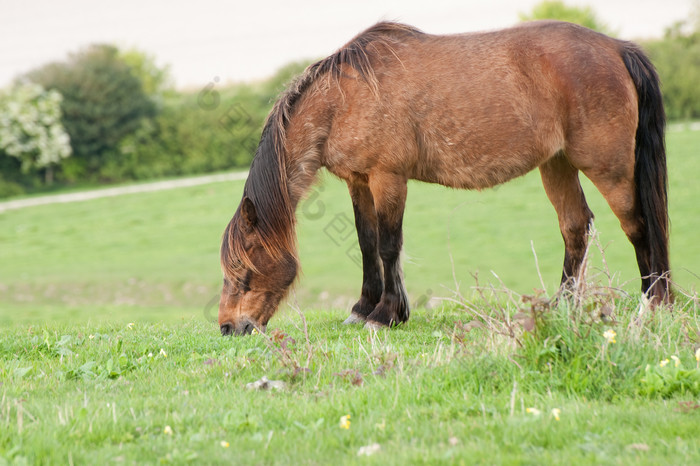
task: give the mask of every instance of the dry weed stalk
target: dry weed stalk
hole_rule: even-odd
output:
[[[275,351],[282,366],[289,370],[291,376],[295,377],[303,373],[310,373],[309,369],[314,353],[314,348],[310,341],[307,322],[303,313],[295,301],[289,305],[301,316],[302,327],[293,322],[293,325],[305,336],[306,348],[306,359],[304,363],[300,363],[300,359],[295,348],[296,341],[286,333],[276,329],[269,333],[271,334],[261,333],[270,348]]]
[[[298,313],[301,319],[302,325],[302,329],[295,323],[292,324],[301,332],[302,332],[305,338],[306,348],[307,351],[305,367],[308,368],[310,365],[314,353],[314,349],[309,337],[308,326],[307,321],[304,314],[301,310],[296,300],[296,296],[295,295],[294,303],[291,307]]]

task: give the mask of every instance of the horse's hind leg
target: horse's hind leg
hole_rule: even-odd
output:
[[[383,263],[384,281],[384,289],[379,302],[367,319],[367,325],[371,327],[382,326],[390,326],[407,321],[409,317],[408,299],[404,288],[400,262],[400,254],[402,246],[402,223],[407,190],[406,179],[402,177],[386,174],[382,174],[370,177],[369,184],[375,203],[379,236],[379,253]]]
[[[651,246],[636,189],[633,171],[633,162],[629,162],[626,170],[588,170],[584,172],[602,194],[618,219],[624,232],[634,247],[642,281],[641,291],[649,296],[653,305],[668,303],[672,300],[669,289],[667,257],[661,258],[666,265],[657,270],[653,268],[652,244]]]
[[[345,324],[364,322],[380,300],[383,290],[383,283],[381,273],[381,266],[378,247],[378,230],[377,215],[372,194],[366,182],[354,180],[347,181],[352,201],[359,244],[362,255],[363,279],[360,300],[353,306],[351,315],[346,319]]]
[[[593,219],[593,215],[588,206],[578,177],[578,170],[570,164],[563,153],[559,153],[539,167],[541,176],[546,193],[557,213],[560,229],[565,245],[565,255],[561,283],[563,287],[573,289],[575,280],[578,277],[587,246],[587,236],[590,225]]]

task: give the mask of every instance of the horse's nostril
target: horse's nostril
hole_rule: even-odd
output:
[[[243,335],[251,334],[254,328],[255,328],[253,324],[249,322],[248,321],[244,327],[241,333]]]
[[[232,335],[233,331],[233,325],[230,323],[225,323],[220,326],[220,330],[223,337],[224,336]]]

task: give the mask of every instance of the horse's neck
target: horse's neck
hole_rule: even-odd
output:
[[[319,89],[313,86],[305,91],[288,123],[286,128],[285,159],[286,170],[288,179],[287,183],[292,203],[295,208],[314,182],[317,172],[323,165],[323,151],[330,133],[334,112],[333,107],[330,103],[336,101],[338,97],[334,94],[335,88],[327,89],[323,87]]]
[[[301,200],[314,182],[317,172],[322,166],[321,159],[322,155],[317,147],[321,146],[315,141],[304,141],[291,149],[287,151],[285,163],[287,175],[287,183],[290,195],[290,199],[295,209],[300,200]]]

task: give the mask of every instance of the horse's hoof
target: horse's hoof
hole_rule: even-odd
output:
[[[366,317],[363,316],[354,312],[352,312],[348,318],[342,323],[345,325],[349,325],[361,323],[365,323]]]
[[[367,321],[363,327],[367,330],[380,331],[378,330],[388,329],[389,327],[385,325],[375,321]]]

